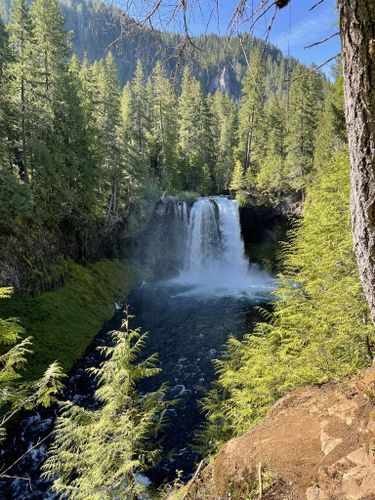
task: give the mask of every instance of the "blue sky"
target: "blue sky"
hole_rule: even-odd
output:
[[[269,41],[277,46],[286,54],[288,53],[307,64],[315,63],[320,64],[340,52],[339,36],[322,45],[308,49],[304,49],[305,46],[320,40],[338,31],[336,4],[335,0],[326,0],[310,13],[309,8],[316,3],[316,0],[292,0],[290,6],[278,11],[270,36]],[[225,33],[232,14],[237,2],[236,0],[220,0],[220,23],[218,27],[217,19],[212,20],[208,31]],[[202,19],[202,14],[197,11],[191,14],[190,26],[195,34],[205,32],[206,24]],[[257,24],[253,31],[255,36],[264,38],[273,14],[272,8],[270,13]],[[254,6],[258,5],[258,1],[254,1]],[[207,13],[203,13],[203,17],[207,17]]]
[[[279,10],[270,35],[269,41],[280,48],[284,54],[290,54],[304,63],[309,65],[313,63],[319,65],[328,59],[338,54],[340,49],[338,36],[332,39],[326,43],[310,49],[304,49],[305,46],[321,40],[338,31],[336,5],[336,0],[326,0],[310,13],[309,8],[315,4],[317,0],[291,0],[290,5],[283,9]],[[216,15],[210,16],[215,0],[204,0],[199,3],[204,6],[203,11],[198,6],[199,2],[191,1],[189,5],[193,6],[188,15],[190,32],[195,35],[207,32],[224,34],[228,33],[228,25],[238,0],[219,0],[219,19]],[[174,18],[171,22],[171,13],[176,0],[163,0],[161,13],[159,19],[154,19],[154,25],[160,29],[171,30],[182,30],[181,18]],[[134,17],[141,18],[146,14],[145,6],[148,6],[147,11],[154,5],[154,0],[144,0],[137,2],[126,0],[113,0],[119,4],[137,6],[141,9],[133,13]],[[273,8],[261,19],[253,30],[255,36],[264,38],[273,14]],[[256,8],[262,0],[247,0],[250,6],[252,1]],[[329,74],[329,66],[324,69]],[[209,25],[207,19],[211,19]]]

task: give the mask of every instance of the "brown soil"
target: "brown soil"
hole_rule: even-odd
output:
[[[267,418],[258,426],[241,437],[231,440],[223,446],[214,462],[203,470],[185,492],[185,499],[249,499],[256,498],[285,500],[375,500],[375,367],[363,373],[360,379],[338,384],[329,384],[319,387],[301,388],[280,400],[272,407]],[[263,495],[259,495],[259,469],[261,465]]]

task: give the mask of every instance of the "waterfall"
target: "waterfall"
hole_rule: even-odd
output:
[[[186,203],[178,204],[178,223],[180,227],[179,233],[182,243],[182,267],[178,277],[173,282],[194,287],[194,292],[200,295],[208,294],[225,295],[254,293],[254,289],[268,291],[273,288],[273,279],[266,273],[254,265],[250,266],[245,254],[244,245],[241,234],[238,205],[236,201],[223,196],[200,197],[188,211]]]

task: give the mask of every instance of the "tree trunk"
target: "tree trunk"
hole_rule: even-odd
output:
[[[343,69],[345,84],[346,117],[347,123],[351,164],[351,212],[354,241],[354,247],[362,283],[366,298],[369,304],[373,320],[375,323],[375,0],[338,0],[342,49]]]

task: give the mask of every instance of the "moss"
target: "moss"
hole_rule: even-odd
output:
[[[251,243],[246,246],[246,252],[252,262],[259,264],[263,268],[270,273],[278,271],[278,259],[280,250],[279,243],[272,241],[267,242],[257,243]]]
[[[18,317],[26,331],[25,335],[33,336],[33,351],[28,364],[27,378],[37,378],[51,362],[56,360],[60,362],[67,373],[83,354],[95,335],[106,320],[110,319],[114,312],[114,301],[124,299],[137,280],[137,274],[133,266],[118,261],[102,260],[95,264],[84,266],[79,265],[71,261],[66,261],[68,272],[68,278],[65,284],[58,289],[32,297],[26,297],[15,293],[11,298],[0,301],[0,317]]]

